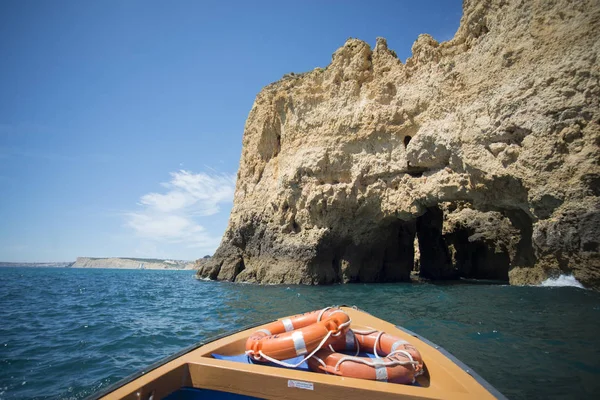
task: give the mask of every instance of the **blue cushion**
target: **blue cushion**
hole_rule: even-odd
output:
[[[269,362],[258,362],[249,357],[245,354],[229,356],[212,353],[213,358],[237,362],[248,364],[255,364],[271,366],[283,368],[288,368]],[[302,356],[289,359],[283,361],[290,364],[295,364],[299,362],[305,357]],[[309,368],[306,362],[304,362],[294,369],[298,370],[309,371]]]

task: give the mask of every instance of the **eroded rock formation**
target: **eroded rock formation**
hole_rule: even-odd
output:
[[[247,120],[233,208],[227,229],[215,256],[199,267],[198,275],[215,279],[267,283],[326,284],[336,282],[377,282],[409,280],[415,261],[415,236],[418,240],[419,274],[436,280],[463,277],[509,280],[515,284],[534,283],[554,274],[568,271],[587,286],[600,287],[600,168],[599,164],[600,126],[600,5],[599,1],[567,1],[465,0],[460,27],[452,40],[440,44],[429,35],[420,35],[412,47],[412,57],[403,64],[380,38],[374,49],[360,40],[350,39],[333,54],[331,64],[300,75],[290,75],[260,91]]]

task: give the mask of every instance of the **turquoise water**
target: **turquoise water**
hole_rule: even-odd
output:
[[[596,398],[600,388],[600,293],[570,287],[556,288],[472,285],[392,284],[369,285],[363,284],[322,287],[284,286],[261,286],[197,281],[191,271],[103,270],[32,268],[0,268],[0,399],[62,398],[81,399],[152,363],[200,340],[258,322],[335,304],[355,305],[379,317],[412,330],[441,345],[471,367],[511,399],[540,398]]]

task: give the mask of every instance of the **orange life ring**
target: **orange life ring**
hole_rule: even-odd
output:
[[[411,360],[406,354],[398,353],[379,359],[373,359],[366,357],[360,357],[350,356],[328,350],[320,350],[307,361],[309,366],[312,371],[325,373],[354,378],[374,380],[404,384],[410,384],[414,382],[415,376],[415,371]]]
[[[333,339],[337,336],[344,336],[349,329],[350,319],[348,315],[338,308],[329,307],[322,310],[315,311],[276,321],[253,333],[246,342],[246,353],[258,361],[271,361],[268,359],[283,360],[310,353],[316,350],[319,346],[323,347],[332,340],[322,341],[328,336]]]
[[[408,342],[395,336],[379,331],[374,330],[366,332],[362,332],[357,330],[350,330],[342,337],[338,337],[333,341],[329,345],[332,350],[339,351],[351,351],[362,350],[383,357],[400,350],[408,353],[412,359],[418,363],[413,366],[417,376],[423,372],[423,359],[417,348]]]
[[[415,377],[423,373],[423,359],[419,351],[407,341],[386,333],[374,330],[367,332],[348,330],[346,334],[329,342],[328,346],[329,350],[322,350],[316,353],[307,363],[312,371],[333,374],[348,377],[384,381],[398,383],[413,383]],[[374,354],[379,358],[360,357],[337,353],[340,351],[360,351],[360,349]]]

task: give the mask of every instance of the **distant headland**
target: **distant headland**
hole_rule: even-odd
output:
[[[64,262],[41,262],[37,263],[21,262],[0,262],[0,267],[44,267],[67,268],[97,268],[120,269],[141,269],[164,270],[190,270],[194,269],[194,263],[189,261],[182,260],[143,258],[127,258],[114,257],[104,258],[82,257],[77,257],[76,261]]]
[[[75,268],[101,268],[124,269],[148,269],[171,270],[189,270],[193,269],[193,262],[181,260],[142,258],[115,258],[117,257],[105,258],[78,257],[72,267]]]
[[[58,268],[71,267],[74,263],[73,261],[57,262],[6,262],[0,261],[0,267],[40,267],[38,268],[49,267]]]

